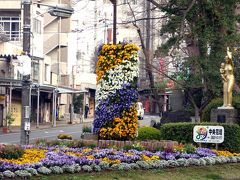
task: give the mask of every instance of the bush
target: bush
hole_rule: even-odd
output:
[[[39,145],[46,145],[47,143],[47,139],[45,138],[39,138],[35,140],[34,144]]]
[[[214,99],[203,109],[201,118],[203,122],[210,122],[210,118],[211,110],[214,109],[215,109],[222,106],[223,104],[223,99],[221,98],[216,98]],[[233,99],[233,105],[236,109],[240,109],[240,96],[238,95],[239,96],[234,96]]]
[[[51,141],[47,141],[45,145],[50,146],[65,146],[70,147],[69,143],[70,145],[71,142],[70,141],[62,140],[53,140]]]
[[[214,99],[203,109],[202,114],[201,121],[205,122],[209,122],[210,120],[211,110],[214,109],[218,108],[218,107],[222,106],[223,102],[223,99],[221,98],[216,98]]]
[[[92,132],[92,128],[87,126],[83,127],[83,131],[82,129],[83,133],[91,133]]]
[[[152,127],[148,127],[142,126],[144,127],[139,128],[138,132],[138,136],[137,139],[140,140],[160,140],[160,131],[157,129]]]
[[[221,144],[219,144],[219,148],[233,152],[240,152],[240,126],[236,124],[232,124],[220,123],[222,124],[216,123],[204,123],[200,124],[188,123],[170,123],[162,125],[160,130],[161,132],[161,138],[167,140],[172,140],[177,141],[180,143],[186,143],[184,144],[191,143],[189,144],[194,143],[193,140],[193,129],[195,125],[219,125],[224,127],[225,134],[224,135],[224,142]],[[208,146],[212,144],[208,144],[207,146]]]
[[[72,140],[72,135],[66,134],[60,134],[56,137],[58,137],[58,139],[67,139]]]
[[[8,114],[7,112],[6,119],[8,127],[9,129],[10,127],[15,120],[15,118],[13,116],[12,112],[9,112]]]
[[[49,141],[46,139],[37,139],[34,144],[39,145],[54,146],[60,146],[75,147],[84,147],[85,145],[83,141],[79,140],[71,140],[73,141],[65,140],[53,140]]]
[[[21,158],[24,153],[24,149],[22,147],[15,145],[3,145],[1,146],[0,147],[0,156],[1,158],[12,159],[16,159]]]
[[[196,149],[193,145],[189,144],[187,144],[183,146],[183,151],[189,154],[190,153],[195,153]]]

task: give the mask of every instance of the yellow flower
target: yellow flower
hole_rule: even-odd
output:
[[[142,156],[141,154],[142,159],[145,161],[150,161],[151,159],[151,158],[143,154]]]
[[[92,155],[90,155],[85,157],[88,159],[94,159],[96,158]]]
[[[109,158],[105,157],[102,159],[101,160],[109,163],[110,164],[120,164],[121,162],[122,161],[115,159],[117,160],[110,160]]]
[[[228,151],[224,151],[214,150],[212,151],[214,152],[219,156],[227,156],[225,157],[230,156],[234,156],[234,154]]]
[[[151,157],[151,160],[159,160],[160,159],[159,156],[155,156],[155,155]]]
[[[23,156],[21,158],[15,159],[8,159],[0,158],[0,161],[3,161],[15,164],[21,164],[32,163],[36,163],[40,161],[44,158],[45,158],[45,154],[46,150],[36,149],[25,149],[24,152]]]
[[[84,148],[82,151],[86,153],[87,152],[91,151],[91,149],[89,148]]]

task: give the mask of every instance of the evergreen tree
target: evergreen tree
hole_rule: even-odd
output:
[[[163,26],[161,30],[161,35],[168,35],[168,40],[159,49],[160,54],[167,54],[174,49],[179,49],[181,45],[185,44],[185,49],[187,53],[187,57],[182,62],[180,70],[182,87],[184,88],[195,110],[195,115],[198,121],[201,111],[212,98],[221,94],[222,90],[222,84],[219,73],[220,63],[224,61],[224,57],[226,54],[226,50],[228,46],[233,50],[237,47],[240,39],[240,37],[237,31],[237,23],[239,19],[239,16],[236,12],[236,7],[240,0],[169,0],[166,4],[157,6],[159,8],[164,12],[167,18],[167,22]],[[149,1],[156,5],[156,1],[148,0]],[[235,63],[235,68],[239,68],[236,66],[240,63]]]

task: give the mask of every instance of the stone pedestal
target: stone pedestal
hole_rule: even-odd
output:
[[[211,116],[210,118],[211,122],[226,123],[232,123],[230,124],[238,123],[239,121],[238,111],[237,109],[229,108],[223,108],[221,107],[217,109],[212,109],[211,112]]]

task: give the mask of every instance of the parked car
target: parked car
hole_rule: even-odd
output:
[[[137,102],[137,115],[139,120],[140,118],[140,120],[144,118],[144,111],[143,104],[141,102]]]

